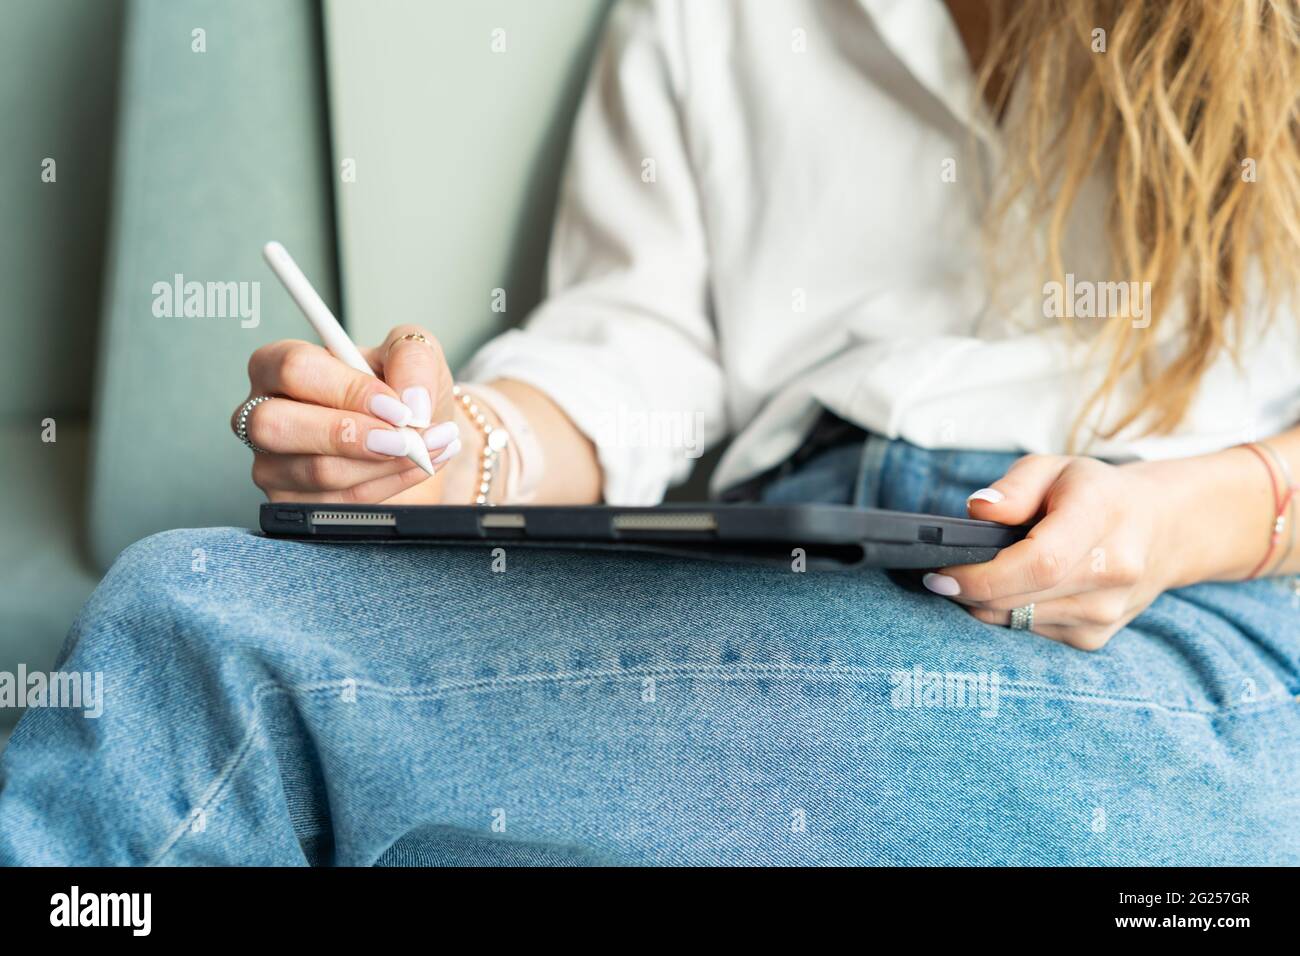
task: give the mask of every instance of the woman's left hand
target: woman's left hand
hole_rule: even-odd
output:
[[[1001,480],[974,493],[967,503],[971,516],[1014,526],[1037,520],[1025,539],[1007,548],[990,562],[946,568],[924,576],[925,587],[966,606],[974,617],[991,624],[1007,626],[1012,609],[1034,603],[1032,632],[1084,650],[1098,650],[1164,590],[1179,585],[1185,569],[1179,566],[1179,548],[1170,544],[1170,497],[1167,483],[1143,465],[1111,465],[1092,458],[1033,455],[1018,460]]]

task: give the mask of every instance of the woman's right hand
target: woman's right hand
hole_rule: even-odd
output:
[[[399,495],[413,503],[437,502],[441,481],[429,477],[403,454],[405,436],[397,426],[410,425],[422,433],[436,470],[451,459],[461,448],[453,418],[452,375],[434,335],[414,325],[396,326],[378,348],[361,350],[379,378],[351,369],[320,346],[299,340],[282,340],[257,349],[249,360],[250,397],[273,396],[252,409],[247,422],[247,437],[257,447],[252,468],[253,482],[273,501],[379,503]],[[234,428],[243,402],[231,417]]]

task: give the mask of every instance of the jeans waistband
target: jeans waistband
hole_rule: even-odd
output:
[[[1003,476],[1021,453],[959,449],[925,449],[900,439],[889,439],[873,434],[866,437],[862,446],[860,471],[857,483],[857,502],[860,506],[963,517],[967,516],[966,500],[971,493],[992,483]]]
[[[821,421],[798,452],[776,469],[725,494],[723,500],[775,503],[839,503],[871,508],[966,516],[965,499],[974,491],[1001,478],[1019,453],[951,449],[933,450],[868,432],[837,419]]]

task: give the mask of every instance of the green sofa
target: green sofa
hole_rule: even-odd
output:
[[[0,543],[4,583],[0,601],[0,671],[50,668],[78,608],[121,549],[143,536],[172,527],[255,524],[259,495],[248,479],[249,457],[228,432],[228,413],[246,394],[246,357],[263,342],[310,333],[260,260],[260,246],[271,237],[284,242],[361,341],[375,341],[395,322],[422,322],[441,337],[454,364],[505,323],[520,320],[541,295],[542,265],[567,131],[608,0],[476,0],[469,2],[306,0],[0,0],[0,127],[7,131],[0,157],[0,281],[7,309],[0,324],[7,372],[0,380]],[[187,281],[260,283],[259,319],[160,315],[154,286],[178,275]],[[496,288],[507,290],[507,314],[490,310]],[[55,181],[42,181],[45,159],[55,159]],[[0,711],[0,737],[18,714]]]

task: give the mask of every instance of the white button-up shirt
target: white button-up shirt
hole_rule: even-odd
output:
[[[466,379],[513,378],[543,389],[597,445],[610,503],[655,504],[669,485],[684,480],[703,448],[735,435],[712,480],[715,492],[777,464],[794,451],[824,407],[875,432],[929,447],[1064,452],[1074,418],[1099,381],[1107,356],[1088,353],[1086,342],[1101,322],[1085,315],[1068,324],[1056,317],[1027,248],[989,249],[982,226],[989,186],[1002,158],[997,129],[979,100],[963,43],[941,0],[625,0],[614,11],[574,131],[550,254],[547,298],[523,326],[486,344],[463,372]],[[1210,369],[1187,417],[1172,436],[1139,437],[1136,430],[1082,449],[1107,458],[1182,457],[1269,435],[1300,421],[1300,333],[1292,314],[1257,322],[1237,364],[1226,354]],[[1067,264],[1082,286],[1120,278],[1102,273],[1104,191],[1092,187],[1067,235]],[[1163,354],[1177,345],[1177,322],[1160,323]],[[1112,412],[1134,393],[1131,381],[1116,394]]]

